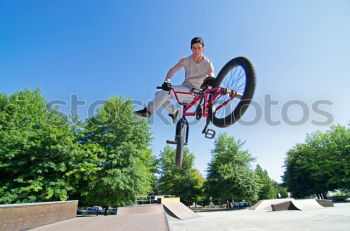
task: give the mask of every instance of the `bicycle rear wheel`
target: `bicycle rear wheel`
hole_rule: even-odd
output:
[[[220,95],[209,110],[209,117],[215,126],[220,127],[227,127],[231,125],[241,118],[241,117],[245,112],[251,102],[255,90],[256,80],[254,68],[251,62],[247,58],[243,57],[238,57],[229,61],[220,71],[216,79],[215,87],[220,87],[237,92],[238,94],[236,97],[224,106],[220,107],[223,103],[230,99],[230,95]]]

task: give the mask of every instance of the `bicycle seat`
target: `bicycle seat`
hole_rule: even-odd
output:
[[[201,86],[200,87],[201,89],[205,89],[209,87],[210,85],[210,87],[214,87],[216,82],[216,78],[214,77],[207,77],[203,82]]]
[[[193,88],[189,91],[192,93],[198,94],[201,93],[201,90],[196,88]]]

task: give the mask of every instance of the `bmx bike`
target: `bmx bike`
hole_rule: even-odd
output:
[[[216,78],[210,83],[206,85],[201,89],[193,89],[189,92],[176,91],[172,86],[170,90],[174,94],[176,101],[183,106],[181,117],[176,124],[175,141],[166,140],[168,144],[173,144],[177,145],[176,150],[176,167],[181,168],[183,159],[183,151],[184,145],[188,145],[189,124],[186,118],[188,116],[195,116],[197,120],[202,118],[206,118],[206,123],[202,132],[206,138],[213,139],[216,133],[213,129],[209,129],[208,126],[211,122],[216,126],[220,128],[224,128],[229,126],[238,121],[245,112],[251,102],[255,90],[256,80],[254,68],[251,62],[246,57],[237,57],[230,60],[220,71]],[[177,94],[185,94],[192,95],[194,98],[190,103],[180,102]],[[196,109],[191,111],[196,105]],[[161,89],[161,87],[157,87],[157,89]]]

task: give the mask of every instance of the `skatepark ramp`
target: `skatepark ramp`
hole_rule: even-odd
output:
[[[192,218],[197,216],[192,210],[187,207],[182,203],[170,203],[168,204],[163,204],[164,209],[167,214],[174,217],[182,220]]]
[[[118,210],[117,215],[142,214],[156,214],[165,213],[171,216],[182,220],[192,218],[198,216],[192,210],[187,207],[182,203],[181,203],[179,198],[165,198],[160,201],[162,203],[160,204],[155,204],[143,205],[135,206],[123,207],[119,207]]]
[[[120,207],[118,208],[117,215],[121,215],[136,214],[158,214],[163,212],[163,206],[158,204],[153,204],[155,205],[146,205],[138,206]]]
[[[46,226],[41,227],[36,230],[40,231],[59,231],[63,230],[70,231],[84,230],[84,231],[107,230],[130,231],[171,231],[168,220],[171,216],[180,219],[186,219],[198,216],[194,212],[181,203],[179,198],[165,198],[162,202],[162,204],[153,204],[124,207],[118,207],[117,214],[116,216],[104,216],[88,217],[74,218],[65,222],[61,222]]]
[[[162,231],[166,231],[170,230],[169,227],[166,215],[163,210],[163,206],[159,204],[150,205],[146,205],[123,207],[119,207],[117,213],[116,219],[118,220],[117,225],[118,223],[118,230],[127,231],[137,231],[142,230],[149,231],[147,230]]]
[[[161,198],[160,202],[163,206],[164,211],[169,215],[178,219],[182,219],[181,220],[192,218],[197,216],[193,211],[180,202],[180,198],[176,197],[172,197],[174,198]]]
[[[332,201],[328,200],[308,199],[304,199],[296,200],[292,198],[287,198],[289,199],[281,199],[261,200],[259,201],[253,206],[250,209],[258,211],[269,211],[296,210],[307,210],[318,209],[326,207],[333,207],[333,205]]]
[[[197,216],[193,211],[180,202],[180,198],[164,198],[159,202],[162,204],[155,204],[143,205],[124,207],[119,207],[118,209],[116,218],[118,219],[118,230],[133,231],[147,230],[154,231],[165,231],[170,230],[169,227],[167,214],[168,215],[182,220],[192,218]]]
[[[115,216],[116,215],[106,216],[80,217],[40,227],[33,230],[38,231],[100,231],[108,230],[125,231],[168,231],[170,230],[166,216],[164,213],[152,213],[148,214],[130,214]],[[2,229],[8,231],[13,229]]]
[[[285,199],[275,199],[263,200],[259,200],[256,204],[251,207],[250,208],[250,209],[258,211],[271,211],[271,205],[273,204],[277,204],[285,202],[288,202],[294,200],[294,198],[287,198]]]
[[[167,218],[165,213],[155,213],[143,214],[139,213],[137,214],[131,214],[119,215],[115,216],[115,222],[117,230],[122,231],[169,231],[170,229]]]
[[[332,200],[322,199],[316,199],[317,202],[323,207],[334,207],[333,201]]]
[[[302,200],[293,200],[276,204],[272,204],[271,206],[273,211],[292,210],[308,210],[319,209],[324,208],[321,204],[314,199],[306,199]]]

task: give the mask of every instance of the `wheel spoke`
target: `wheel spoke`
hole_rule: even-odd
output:
[[[212,104],[212,110],[209,111],[209,118],[215,126],[220,127],[225,127],[229,126],[239,120],[246,110],[250,103],[250,101],[241,101],[247,99],[252,99],[255,89],[255,78],[254,67],[248,59],[244,57],[238,57],[231,60],[221,69],[217,78],[218,87],[225,88],[231,93],[238,93],[235,95],[229,94],[218,96],[217,100]]]
[[[240,93],[243,94],[246,83],[245,81],[246,77],[246,74],[243,68],[239,65],[235,65],[224,78],[221,84],[220,83],[220,87],[226,88]],[[224,106],[219,109],[220,110],[215,111],[215,117],[220,118],[224,118],[233,112],[234,108],[235,108],[239,101],[238,97],[237,99],[232,100]],[[228,100],[230,100],[230,96],[226,95],[222,95],[218,97],[213,105],[214,110]]]

